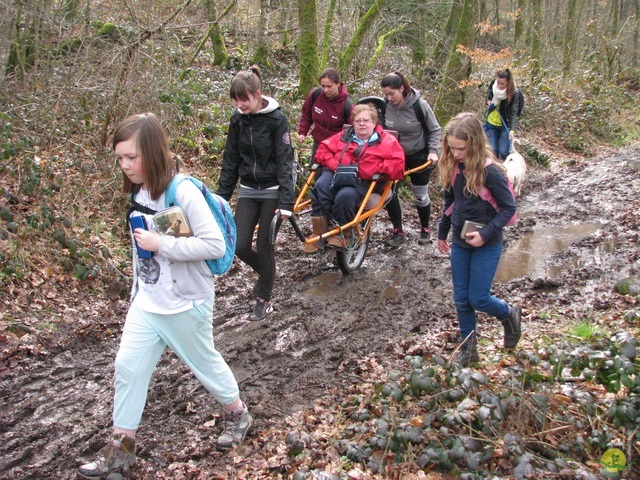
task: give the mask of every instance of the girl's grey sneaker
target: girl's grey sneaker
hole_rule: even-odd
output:
[[[518,343],[521,336],[521,308],[517,306],[511,306],[509,316],[501,321],[504,329],[504,348],[514,348]]]
[[[431,233],[429,228],[422,228],[420,233],[420,237],[417,242],[421,245],[425,245],[431,243]]]
[[[258,321],[266,319],[273,311],[272,301],[267,301],[261,298],[257,297],[257,301],[253,311],[249,319],[253,321]]]
[[[394,230],[390,237],[385,242],[386,246],[393,248],[398,248],[400,247],[409,240],[408,236],[404,232],[397,229]]]
[[[98,458],[93,462],[83,465],[78,468],[78,477],[91,480],[101,479],[108,480],[119,480],[123,478],[134,478],[132,471],[136,459],[135,450],[135,440],[123,434],[119,434],[98,452]]]
[[[235,414],[231,412],[225,412],[224,421],[224,427],[223,432],[217,440],[217,448],[220,450],[228,450],[235,446],[236,446],[243,442],[247,434],[251,430],[253,423],[253,419],[246,406],[242,412]]]

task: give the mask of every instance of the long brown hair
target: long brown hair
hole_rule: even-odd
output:
[[[167,188],[176,172],[176,166],[169,149],[167,136],[158,118],[152,113],[144,113],[131,116],[122,121],[116,126],[111,147],[115,150],[117,144],[133,139],[142,163],[142,172],[145,179],[145,183],[153,200],[157,200]],[[139,192],[142,186],[141,184],[134,184],[123,172],[123,192],[130,194]]]
[[[495,161],[495,157],[489,143],[481,123],[477,115],[470,112],[462,112],[449,121],[444,130],[442,137],[442,154],[438,163],[440,181],[444,188],[451,188],[454,173],[459,165],[452,153],[448,142],[450,136],[467,142],[467,156],[464,162],[465,166],[464,172],[466,179],[465,194],[477,195],[478,191],[484,186],[486,176],[484,167],[487,157]]]
[[[496,74],[496,78],[507,79],[507,86],[506,88],[507,100],[509,104],[513,101],[513,98],[516,90],[516,86],[515,81],[511,72],[509,68],[504,68],[506,69],[500,70]]]
[[[341,82],[341,76],[338,70],[332,67],[329,67],[324,70],[319,76],[319,80],[322,80],[323,78],[327,78],[331,81],[336,84],[340,84]]]

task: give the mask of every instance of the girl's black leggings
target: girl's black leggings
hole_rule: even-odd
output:
[[[269,234],[270,224],[280,201],[276,198],[270,199],[239,198],[234,216],[237,229],[237,237],[236,254],[238,258],[251,267],[258,275],[258,279],[253,288],[253,295],[267,300],[271,299],[276,270],[275,256],[273,247],[269,241]],[[258,225],[256,248],[253,248],[255,225]]]

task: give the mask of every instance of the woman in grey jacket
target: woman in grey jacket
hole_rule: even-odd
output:
[[[236,255],[259,275],[252,290],[257,302],[249,319],[256,321],[266,319],[273,311],[271,299],[276,271],[275,254],[269,239],[270,224],[278,209],[284,219],[291,215],[295,199],[293,168],[293,151],[291,146],[288,122],[275,99],[262,94],[263,85],[261,71],[258,66],[253,66],[248,70],[238,73],[233,79],[230,90],[230,96],[237,108],[230,122],[217,193],[229,202],[239,179],[240,189],[234,218],[237,226],[237,238]],[[256,224],[259,225],[256,248],[252,246]]]
[[[441,140],[441,128],[430,106],[409,83],[403,74],[397,71],[384,76],[380,84],[387,102],[385,114],[385,128],[398,131],[399,141],[405,152],[405,170],[415,168],[430,160],[435,164],[438,160],[438,151]],[[428,188],[433,164],[430,168],[410,175],[412,192],[421,224],[419,243],[424,244],[430,243],[431,239],[429,223],[431,214],[431,208]],[[401,206],[396,193],[386,207],[393,226],[393,233],[386,242],[388,246],[396,248],[409,240],[403,231]]]

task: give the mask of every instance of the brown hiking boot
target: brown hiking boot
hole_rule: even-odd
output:
[[[106,444],[98,453],[98,458],[93,462],[83,465],[78,468],[78,478],[93,480],[120,480],[124,478],[134,478],[132,468],[135,463],[136,458],[135,451],[135,440],[125,434],[116,434],[113,439]]]
[[[322,217],[311,217],[312,225],[313,237],[319,236],[327,232],[328,224],[326,218]],[[321,251],[322,249],[320,245],[321,241],[313,243],[305,243],[303,249],[304,253],[313,254]]]

